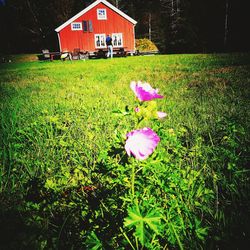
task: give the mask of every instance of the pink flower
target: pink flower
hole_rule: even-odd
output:
[[[166,117],[167,115],[167,113],[159,111],[157,111],[156,114],[159,119],[162,119]],[[137,113],[141,111],[139,107],[137,107],[134,109],[136,113]]]
[[[148,128],[142,128],[144,129],[134,130],[132,131],[127,134],[127,140],[125,145],[125,149],[128,155],[131,156],[131,153],[136,159],[140,160],[144,160],[148,158],[153,152],[161,139],[158,136],[152,129]]]
[[[157,115],[159,119],[165,118],[167,115],[167,113],[159,111],[157,111]]]
[[[150,85],[150,84],[145,82],[143,83],[140,81],[137,82],[133,81],[130,84],[131,89],[132,89],[136,96],[139,100],[140,101],[149,101],[153,99],[159,98],[163,98],[163,96],[158,94],[158,89],[153,89]]]
[[[140,111],[140,108],[138,107],[136,107],[135,110],[136,113]]]

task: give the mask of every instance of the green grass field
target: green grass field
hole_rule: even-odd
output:
[[[78,61],[69,61],[6,63],[0,66],[0,249],[177,249],[241,249],[250,240],[249,217],[250,202],[249,166],[250,58],[250,54],[212,54],[208,55],[166,55]],[[139,124],[133,108],[139,104],[130,88],[131,80],[148,82],[166,98],[157,100],[158,110],[168,113],[164,120],[145,119]],[[124,148],[127,132],[144,127],[151,127],[162,139],[153,154],[143,162],[127,156]]]

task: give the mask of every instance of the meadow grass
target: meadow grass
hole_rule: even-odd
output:
[[[0,183],[1,203],[0,218],[2,222],[0,239],[3,249],[19,247],[41,249],[139,249],[143,246],[148,249],[174,248],[187,249],[226,247],[242,247],[249,239],[249,144],[249,106],[250,54],[203,54],[201,55],[166,55],[78,61],[29,62],[2,64],[0,70]],[[165,98],[157,101],[159,110],[166,112],[168,116],[162,121],[147,121],[145,124],[157,130],[161,141],[153,155],[144,162],[139,163],[127,157],[124,147],[126,133],[136,128],[137,124],[136,117],[130,115],[138,104],[129,86],[131,80],[140,80],[148,82],[154,87],[158,88]],[[135,216],[142,219],[134,221]],[[150,218],[155,224],[149,224]],[[133,220],[132,226],[127,222]]]

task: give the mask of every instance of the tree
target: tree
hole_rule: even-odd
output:
[[[225,5],[225,25],[224,40],[224,47],[228,46],[227,45],[228,35],[228,24],[229,8],[229,0],[226,0]]]
[[[7,23],[13,23],[11,30],[15,32],[13,32],[8,34],[9,37],[8,40],[12,41],[13,45],[10,45],[18,51],[19,49],[25,52],[39,51],[43,48],[55,49],[58,45],[56,34],[54,30],[58,26],[66,21],[71,17],[84,8],[85,8],[89,1],[81,2],[74,0],[38,0],[34,1],[30,0],[10,0],[5,4],[9,14],[6,18],[10,21]],[[14,46],[15,43],[14,39],[18,39],[19,43]]]
[[[107,0],[137,21],[136,30],[136,38],[150,38],[158,47],[163,52],[194,52],[221,51],[226,48],[232,50],[249,50],[249,40],[247,34],[249,19],[248,8],[243,0],[237,1],[221,0],[223,1],[212,0],[206,1],[192,0]],[[16,0],[0,0],[1,21],[0,26],[2,36],[0,50],[13,53],[20,52],[36,52],[45,47],[54,50],[58,49],[58,42],[54,29],[82,10],[94,0]]]

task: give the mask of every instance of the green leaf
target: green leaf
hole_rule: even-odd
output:
[[[124,226],[128,227],[135,226],[135,235],[143,246],[148,242],[150,241],[151,231],[153,231],[156,235],[160,234],[160,229],[161,225],[160,222],[161,218],[161,214],[155,210],[151,210],[144,215],[143,216],[139,208],[140,207],[133,207],[128,209],[128,217],[124,219],[126,220],[124,222]]]
[[[201,222],[200,220],[196,219],[195,220],[195,227],[196,227],[195,231],[197,236],[200,240],[204,241],[206,236],[207,236],[208,232],[208,227],[202,227]]]
[[[88,249],[95,250],[99,250],[103,249],[102,244],[102,243],[98,238],[95,233],[95,232],[92,231],[90,235],[88,237],[86,241],[87,250]]]

